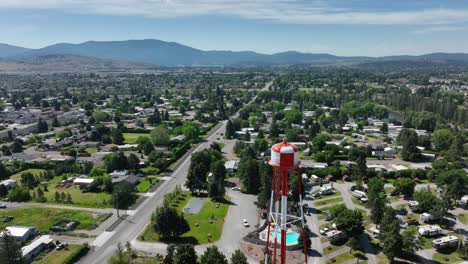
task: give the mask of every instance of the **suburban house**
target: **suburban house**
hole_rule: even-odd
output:
[[[238,168],[238,161],[234,160],[227,160],[224,165],[225,165],[226,170],[227,172],[231,172],[231,173],[236,171]]]
[[[38,255],[43,251],[54,247],[54,241],[51,237],[50,235],[42,235],[42,236],[33,241],[32,243],[26,246],[22,247],[22,255],[26,262],[28,263],[30,262]]]
[[[13,237],[19,241],[25,241],[33,238],[37,233],[37,232],[36,228],[32,227],[18,226],[8,226],[10,227],[6,227],[4,232],[7,232]],[[2,234],[3,236],[3,231]]]
[[[78,177],[73,180],[73,184],[81,187],[85,187],[88,188],[94,185],[95,184],[95,180],[94,178],[90,178],[86,176],[81,176],[79,177]]]

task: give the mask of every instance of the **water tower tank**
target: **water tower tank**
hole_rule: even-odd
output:
[[[293,168],[299,165],[298,147],[293,144],[288,143],[286,139],[284,139],[283,142],[273,145],[271,149],[271,154],[270,165],[273,166],[278,167]]]

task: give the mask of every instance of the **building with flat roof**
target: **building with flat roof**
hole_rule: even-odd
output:
[[[36,228],[32,227],[18,226],[10,226],[5,228],[5,231],[0,234],[3,236],[4,232],[8,232],[10,236],[11,236],[18,240],[19,241],[24,241],[28,240],[32,238],[36,235],[37,231]]]
[[[52,248],[54,245],[53,240],[50,235],[43,235],[35,240],[30,244],[26,246],[22,247],[22,255],[26,262],[30,262],[38,255],[43,251],[47,249]]]

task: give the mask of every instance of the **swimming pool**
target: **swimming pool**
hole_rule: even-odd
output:
[[[289,244],[298,243],[298,241],[299,235],[297,233],[293,232],[287,232],[286,235],[286,244]],[[279,240],[281,237],[281,232],[278,232],[276,236]],[[275,236],[276,231],[272,231],[269,233],[273,236]]]

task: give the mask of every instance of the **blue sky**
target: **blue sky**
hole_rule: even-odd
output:
[[[405,54],[421,54],[433,52],[468,52],[468,1],[434,0],[171,0],[0,0],[0,42],[32,48],[38,48],[60,42],[78,43],[90,40],[119,40],[152,38],[176,42],[204,50],[251,50],[264,53],[271,53],[292,50],[317,53],[329,53],[348,56],[359,55],[375,56]]]

